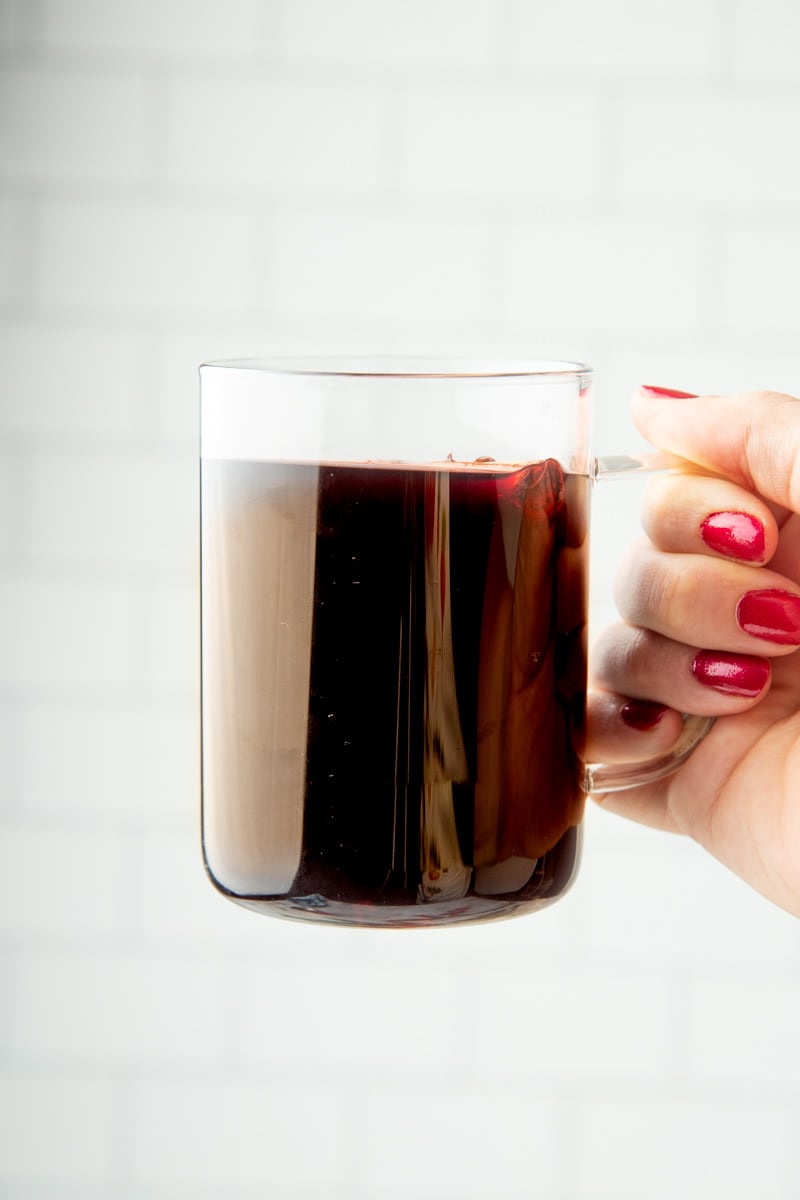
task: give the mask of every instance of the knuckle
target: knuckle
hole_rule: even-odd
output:
[[[795,512],[800,504],[800,437],[798,433],[798,422],[800,418],[800,400],[787,394],[765,390],[753,393],[749,419],[743,431],[743,454],[744,472],[757,492],[768,494],[786,494]]]
[[[617,578],[616,595],[617,605],[623,617],[634,625],[660,629],[665,623],[672,624],[684,608],[685,596],[689,583],[685,575],[668,569],[663,556],[648,543],[637,545]]]

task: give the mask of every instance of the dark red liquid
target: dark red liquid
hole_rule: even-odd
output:
[[[240,548],[224,588],[204,573],[204,696],[214,686],[214,717],[204,701],[204,763],[219,760],[214,740],[232,737],[247,697],[260,695],[257,677],[237,696],[237,671],[216,671],[218,642],[248,670],[246,629],[226,628],[249,576],[274,591],[293,563],[292,513],[276,533],[253,538],[261,485],[279,468],[282,484],[268,493],[273,507],[289,494],[294,471],[306,492],[305,519],[296,523],[297,555],[310,551],[313,564],[290,609],[306,608],[308,655],[294,654],[308,700],[296,722],[302,740],[299,784],[290,797],[265,779],[263,789],[247,780],[247,800],[238,781],[214,769],[214,820],[203,822],[207,860],[217,885],[255,907],[273,903],[284,913],[365,924],[448,923],[505,914],[552,901],[567,888],[576,867],[581,803],[573,745],[583,726],[585,702],[585,619],[586,477],[567,476],[550,460],[516,470],[327,466],[316,468],[233,463],[204,464],[204,540],[207,510],[216,505],[226,539]],[[293,866],[277,890],[252,884],[253,831],[285,802],[298,806]],[[271,601],[262,606],[264,621],[275,622]],[[239,851],[251,864],[243,874],[236,865]],[[260,611],[243,605],[251,627]],[[235,476],[245,470],[249,481],[243,492]],[[267,720],[255,732],[271,739]]]

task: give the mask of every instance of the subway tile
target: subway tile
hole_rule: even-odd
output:
[[[224,79],[177,79],[171,84],[167,104],[167,173],[170,183],[216,190],[289,191],[368,193],[377,186],[382,168],[384,135],[381,92],[375,87],[339,83],[335,87],[282,80]]]
[[[20,0],[0,0],[0,47],[6,49],[15,45],[19,34],[19,8]]]
[[[4,815],[19,811],[22,788],[21,777],[21,756],[20,747],[22,723],[21,719],[20,706],[10,698],[0,699],[0,761],[3,765],[3,787],[0,791],[0,813]]]
[[[0,446],[0,568],[25,551],[24,541],[27,515],[27,463],[20,460],[20,456]]]
[[[62,1178],[57,1178],[53,1181],[45,1183],[16,1179],[3,1190],[3,1200],[107,1200],[110,1185],[108,1179],[101,1183],[74,1183],[66,1181]],[[137,1200],[153,1200],[149,1195],[137,1197]],[[195,1200],[206,1200],[201,1195]],[[173,1200],[180,1200],[177,1196]]]
[[[0,304],[5,304],[14,299],[17,288],[17,242],[20,235],[19,228],[19,210],[9,196],[0,195]],[[0,406],[0,412],[5,408],[6,400]]]
[[[797,79],[797,48],[800,41],[800,11],[793,0],[738,0],[732,11],[733,37],[732,59],[736,72],[749,77],[758,77],[771,85],[777,80],[785,80],[793,85]]]
[[[151,694],[177,697],[187,699],[199,696],[200,650],[199,609],[200,605],[199,584],[193,581],[176,583],[158,582],[149,587],[143,599],[139,619],[141,646],[141,656],[139,664],[140,680]]]
[[[263,918],[232,903],[218,893],[207,877],[203,864],[200,825],[200,798],[198,794],[192,820],[179,830],[148,833],[142,840],[140,863],[141,877],[140,923],[144,935],[151,944],[164,940],[208,946],[228,945],[256,950],[263,945]]]
[[[800,1002],[800,984],[792,973],[786,974],[777,969],[759,969],[749,954],[736,971],[715,978],[701,976],[692,982],[688,1022],[688,1047],[690,1078],[697,1084],[721,1083],[736,1092],[768,1082],[773,1087],[797,1090],[800,1085],[800,1061],[794,1050],[796,1039],[796,1016]]]
[[[779,340],[778,353],[784,353],[793,347],[797,326],[797,297],[796,280],[800,271],[800,224],[776,221],[767,226],[761,223],[734,223],[727,232],[724,241],[724,258],[721,275],[721,323],[725,331],[733,335],[745,335],[751,345],[760,336]]]
[[[751,1096],[711,1095],[706,1099],[647,1090],[621,1099],[614,1096],[583,1100],[577,1132],[576,1181],[575,1200],[639,1200],[644,1194],[651,1200],[673,1200],[723,1194],[733,1200],[746,1200],[754,1194],[767,1195],[776,1200],[789,1200],[787,1165],[791,1118],[788,1110]]]
[[[34,65],[7,65],[0,76],[0,176],[16,180],[46,181],[77,180],[95,183],[112,181],[129,183],[142,177],[145,163],[146,109],[145,85],[142,80],[107,73]]]
[[[27,690],[46,688],[105,688],[122,686],[130,680],[131,592],[123,586],[107,582],[6,574],[0,578],[0,627],[3,631],[3,646],[0,655],[0,686]]]
[[[200,798],[199,763],[199,706],[166,706],[149,700],[114,703],[43,700],[26,704],[16,713],[20,731],[17,741],[21,798],[24,810],[42,821],[62,825],[66,818],[91,823],[98,829],[111,831],[131,825],[144,826],[157,834],[167,828],[197,828]]]
[[[630,964],[615,969],[561,968],[538,972],[532,969],[522,979],[513,971],[496,971],[474,985],[473,1061],[476,1070],[486,1077],[534,1078],[554,1082],[659,1080],[666,1068],[667,995],[662,978],[637,973]]]
[[[408,100],[404,156],[406,185],[413,194],[447,194],[460,202],[468,198],[518,205],[529,199],[589,200],[596,189],[599,172],[600,112],[592,97],[504,86],[474,86],[414,87]]]
[[[134,1155],[131,1178],[138,1185],[224,1187],[226,1195],[239,1194],[232,1189],[254,1187],[278,1189],[271,1194],[294,1197],[321,1188],[325,1194],[337,1195],[341,1175],[345,1092],[341,1087],[306,1085],[286,1079],[231,1079],[221,1074],[193,1081],[144,1081],[135,1087],[133,1119]]]
[[[109,5],[102,0],[42,0],[41,41],[47,50],[98,54],[106,59],[117,55],[145,60],[214,61],[238,63],[252,58],[258,43],[259,10],[264,6],[256,0],[227,0],[223,6],[213,0],[138,0],[134,3]]]
[[[331,315],[389,321],[448,317],[466,319],[477,316],[482,308],[482,227],[480,222],[454,217],[432,217],[366,213],[282,213],[271,228],[272,249],[269,257],[272,268],[270,298],[275,310],[289,316],[322,317]]]
[[[560,1131],[558,1110],[542,1081],[532,1076],[528,1087],[519,1093],[492,1086],[465,1087],[444,1076],[422,1076],[412,1090],[386,1083],[367,1092],[359,1124],[364,1196],[393,1200],[419,1192],[425,1195],[457,1195],[473,1200],[489,1196],[502,1196],[508,1200],[522,1200],[533,1195],[560,1195],[559,1174],[564,1165],[559,1160]]]
[[[247,301],[249,265],[249,221],[243,214],[174,204],[53,200],[43,203],[41,215],[40,268],[33,287],[38,303],[68,312],[88,311],[136,316],[166,317],[177,312],[185,317],[201,313],[227,315],[243,311]]]
[[[253,965],[245,981],[243,1037],[248,1059],[277,1068],[318,1069],[332,1074],[361,1069],[378,1078],[390,1071],[443,1078],[456,1063],[456,1013],[459,1002],[457,980],[446,965],[428,965],[424,972],[343,962],[341,966],[296,967],[277,976],[271,964]]]
[[[77,324],[56,325],[37,317],[9,319],[0,324],[0,392],[5,400],[0,407],[0,428],[4,432],[46,439],[57,438],[130,437],[147,429],[147,407],[143,405],[139,381],[140,338],[132,328],[103,329]]]
[[[497,5],[488,0],[472,0],[468,5],[455,0],[385,0],[379,7],[367,0],[340,0],[335,6],[320,0],[292,0],[283,10],[278,44],[282,57],[293,63],[359,65],[379,69],[394,66],[455,68],[490,64],[495,53],[494,22]]]
[[[101,567],[125,566],[134,569],[154,569],[191,578],[198,572],[198,468],[195,459],[188,455],[161,457],[116,453],[90,453],[77,449],[69,452],[35,454],[32,462],[30,532],[30,550],[33,560],[52,563],[91,564]]]
[[[213,1063],[220,1050],[222,1002],[221,977],[214,959],[119,950],[96,952],[48,952],[20,954],[11,982],[15,1003],[15,1048],[18,1055],[35,1062],[54,1061],[99,1067]]]
[[[800,197],[800,161],[786,149],[793,144],[800,121],[800,99],[753,94],[647,95],[629,93],[623,102],[619,140],[619,194],[627,200],[667,204],[680,202],[696,212],[727,210],[734,211],[756,206],[793,212]]]
[[[612,955],[619,961],[637,960],[668,968],[669,964],[707,971],[741,962],[743,956],[764,968],[788,966],[797,960],[800,943],[800,931],[795,920],[771,905],[692,842],[641,830],[636,846],[614,850],[609,844],[592,853],[590,837],[583,867],[584,883],[591,892],[586,937],[594,955]],[[615,823],[614,817],[606,819],[609,826]]]
[[[576,220],[528,219],[509,221],[505,295],[510,318],[527,322],[532,331],[553,326],[585,325],[598,330],[624,329],[632,341],[640,331],[650,329],[675,331],[697,329],[703,315],[704,241],[700,228],[691,223],[662,224],[655,221],[614,219]]]
[[[564,72],[564,81],[579,80],[581,71],[609,75],[618,80],[626,75],[643,75],[651,71],[702,72],[712,68],[716,60],[718,35],[716,5],[710,0],[652,0],[644,6],[626,0],[606,0],[601,6],[589,0],[566,0],[560,4],[520,4],[517,9],[517,25],[513,52],[517,61],[532,69]]]
[[[122,839],[116,834],[60,829],[14,823],[4,825],[0,839],[0,933],[11,938],[88,936],[111,933],[119,929],[122,897],[124,849]]]
[[[31,1188],[50,1179],[61,1184],[92,1184],[107,1177],[113,1166],[113,1085],[101,1077],[83,1073],[74,1076],[6,1067],[0,1080],[0,1110],[4,1114],[0,1126],[0,1187]],[[32,1195],[32,1190],[18,1193]]]

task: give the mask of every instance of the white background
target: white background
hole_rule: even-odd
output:
[[[800,394],[800,5],[785,0],[0,0],[0,1066],[0,1196],[5,1200],[173,1200],[437,1199],[656,1200],[797,1196],[800,1183],[799,927],[693,848],[593,811],[582,877],[568,899],[545,914],[494,927],[439,933],[373,934],[280,924],[226,904],[204,879],[198,844],[197,364],[203,359],[277,351],[506,352],[590,360],[598,370],[598,449],[634,450],[626,397],[638,380],[697,392],[770,387]],[[595,575],[608,582],[615,538],[635,525],[636,490],[615,483],[596,496]]]

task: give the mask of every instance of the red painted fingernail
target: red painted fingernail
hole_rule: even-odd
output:
[[[647,394],[660,397],[677,398],[697,398],[696,394],[680,390],[649,385],[640,385],[640,390]]]
[[[667,710],[666,706],[655,702],[639,700],[626,701],[619,713],[624,723],[630,727],[639,731],[646,731],[652,729],[660,722]]]
[[[784,645],[800,645],[800,597],[782,589],[763,589],[746,593],[739,601],[736,612],[737,623],[744,632],[773,643]]]
[[[742,561],[753,562],[763,561],[765,552],[765,533],[763,523],[745,512],[719,512],[711,514],[702,524],[700,530],[703,540],[709,548],[719,553]]]
[[[770,665],[768,660],[758,657],[707,651],[699,651],[692,663],[692,674],[699,683],[725,694],[753,698],[762,692],[770,677]]]

